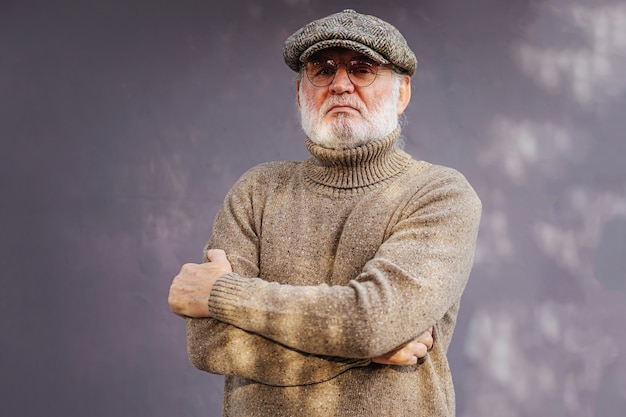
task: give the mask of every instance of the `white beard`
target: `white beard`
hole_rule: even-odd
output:
[[[373,102],[371,108],[367,109],[359,98],[355,96],[345,95],[331,95],[316,113],[310,101],[303,95],[301,86],[299,91],[301,108],[300,112],[302,128],[309,139],[315,143],[326,148],[337,149],[351,149],[373,141],[381,140],[390,134],[398,125],[397,105],[400,92],[400,81],[396,80],[392,93],[380,98]],[[338,113],[331,122],[325,122],[324,117],[330,107],[337,104],[347,105],[354,108],[360,112],[362,119],[356,120],[353,115],[346,113]]]

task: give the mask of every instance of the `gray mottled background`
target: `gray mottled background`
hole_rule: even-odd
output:
[[[251,165],[270,160],[307,158],[294,101],[293,74],[282,62],[281,49],[284,38],[308,21],[348,7],[383,17],[403,31],[419,59],[405,135],[408,151],[417,158],[461,169],[481,196],[485,207],[476,260],[449,355],[457,389],[459,417],[586,416],[623,416],[626,405],[626,334],[623,323],[626,309],[626,2],[617,0],[317,1],[310,0],[254,1],[57,1],[1,0],[0,5],[0,327],[0,416],[219,416],[223,378],[194,370],[186,358],[183,321],[169,313],[166,301],[169,284],[183,262],[198,261],[214,215],[229,186]]]

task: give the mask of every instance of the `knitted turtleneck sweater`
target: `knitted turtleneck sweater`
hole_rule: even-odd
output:
[[[234,271],[219,278],[209,298],[210,319],[187,319],[189,357],[194,365],[202,370],[226,375],[224,406],[225,417],[450,416],[454,415],[454,390],[446,356],[461,297],[471,269],[481,209],[480,201],[464,177],[455,170],[414,160],[395,146],[399,129],[386,138],[348,151],[329,150],[306,141],[312,157],[303,162],[272,162],[255,167],[243,175],[229,193],[214,222],[212,237],[206,247],[225,249]],[[430,328],[434,327],[435,344],[423,363],[413,366],[391,366],[375,364],[368,359],[393,350]]]

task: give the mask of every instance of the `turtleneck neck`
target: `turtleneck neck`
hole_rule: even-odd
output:
[[[369,187],[386,180],[404,171],[408,167],[411,158],[408,154],[397,148],[396,143],[401,131],[400,126],[382,140],[374,141],[352,149],[340,150],[325,148],[312,142],[308,137],[305,144],[312,156],[304,162],[304,173],[307,180],[314,185],[342,189],[360,189]]]

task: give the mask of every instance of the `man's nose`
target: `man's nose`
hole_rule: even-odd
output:
[[[350,79],[348,75],[347,67],[344,65],[340,65],[337,69],[333,80],[330,86],[331,91],[336,94],[341,94],[346,92],[350,92],[354,91],[354,85]]]

